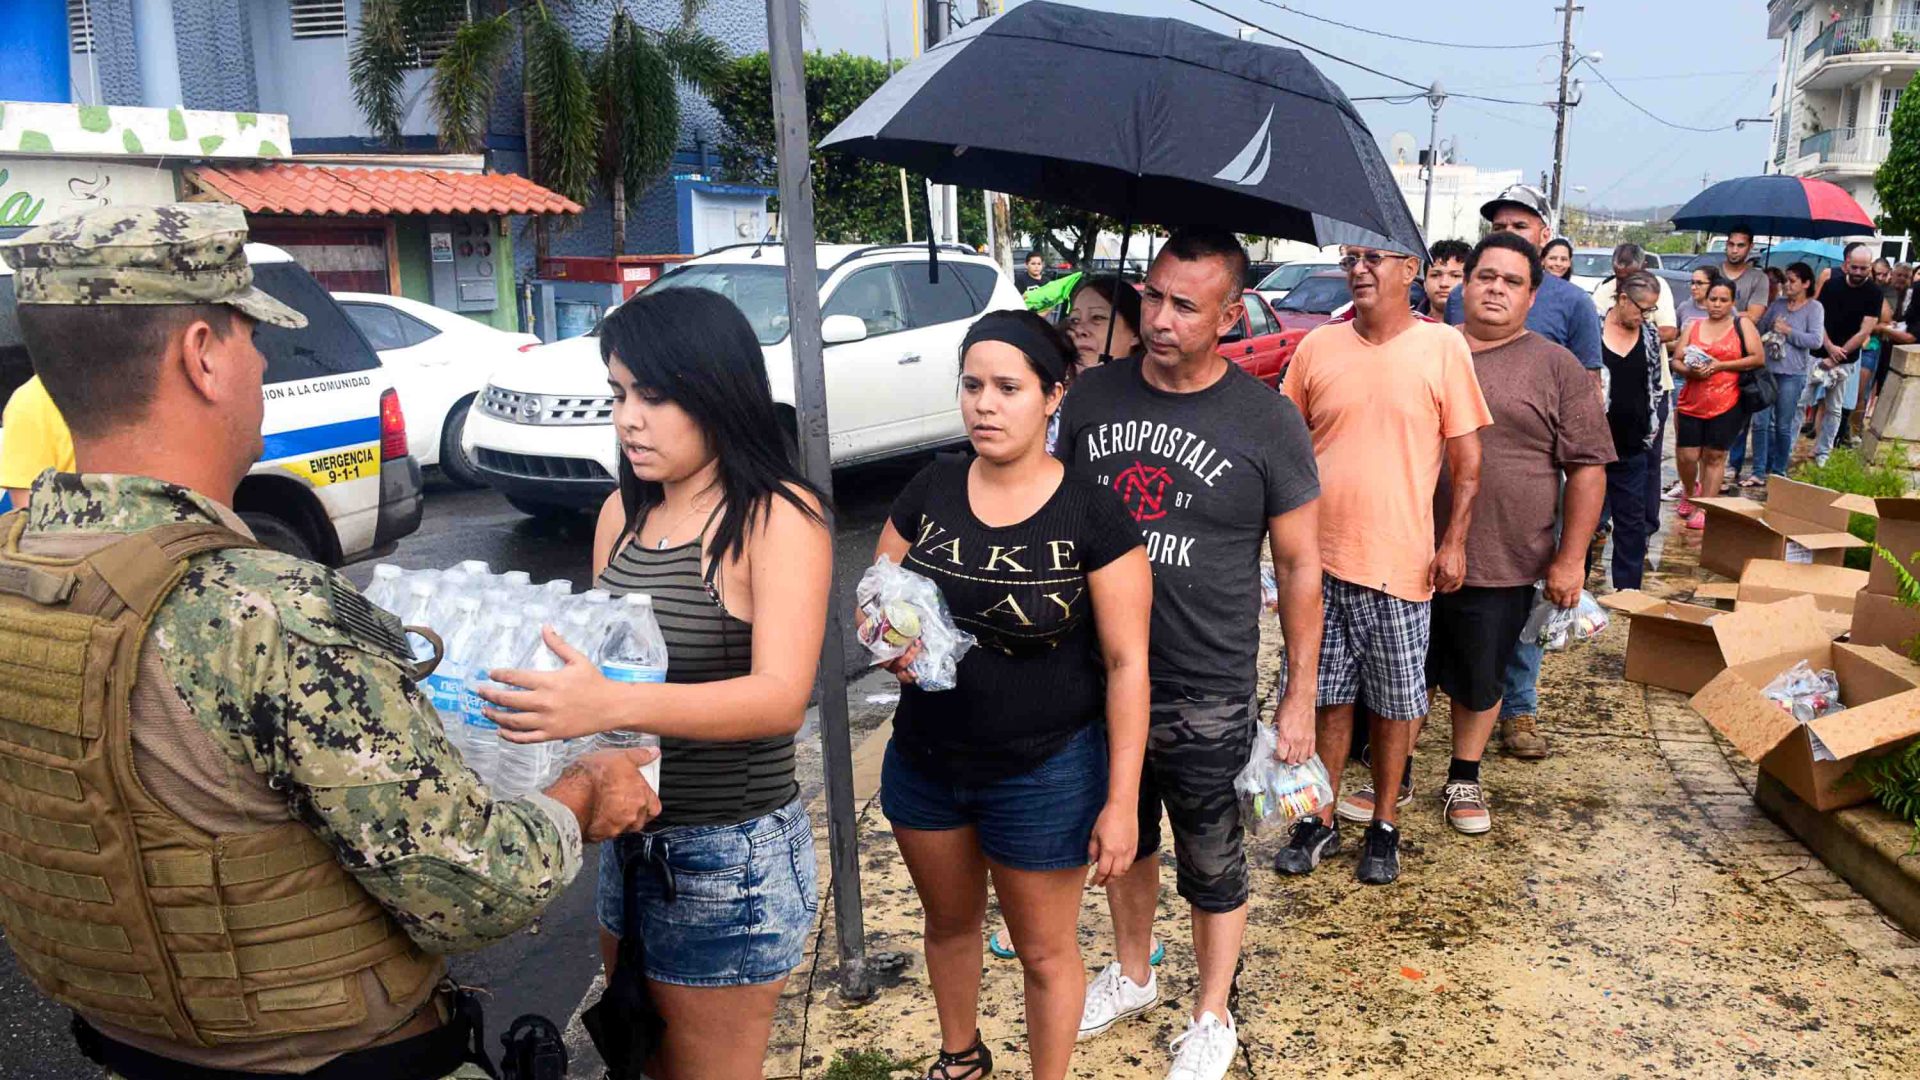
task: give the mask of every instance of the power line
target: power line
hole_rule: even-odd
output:
[[[1328,51],[1266,27],[1214,5],[1206,0],[1190,0],[1195,4],[1218,15],[1292,45],[1301,50],[1417,90],[1424,96],[1429,86],[1369,66]],[[1450,94],[1446,96],[1510,105],[1535,106],[1542,103],[1490,97],[1472,94]]]
[[[1662,125],[1682,131],[1700,133],[1710,133],[1734,129],[1737,125],[1729,124],[1714,127],[1701,127],[1677,123],[1659,116],[1630,98],[1614,84],[1598,66],[1590,63],[1588,67],[1616,96],[1642,114]]]
[[[1557,47],[1558,41],[1520,44],[1491,44],[1444,42],[1399,35],[1346,23],[1300,10],[1278,0],[1259,0],[1262,4],[1311,20],[1356,32],[1392,40],[1436,47],[1476,50],[1522,50]]]

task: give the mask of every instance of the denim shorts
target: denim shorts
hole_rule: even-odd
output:
[[[671,827],[652,832],[625,835],[601,845],[597,907],[601,926],[618,937],[637,932],[644,944],[646,977],[662,983],[701,987],[748,985],[779,981],[802,962],[807,939],[818,915],[819,899],[812,825],[799,800],[773,812],[736,825]],[[636,910],[627,911],[624,891],[627,869],[631,866]]]
[[[974,826],[983,852],[996,863],[1018,870],[1049,871],[1087,865],[1090,834],[1107,797],[1108,761],[1104,728],[1091,725],[1073,736],[1063,748],[1027,773],[976,786],[962,786],[911,765],[890,740],[883,762],[881,803],[884,814],[895,827],[928,831],[943,831]]]

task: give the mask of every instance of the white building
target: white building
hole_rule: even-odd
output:
[[[1513,185],[1523,182],[1523,170],[1485,170],[1467,164],[1440,164],[1435,171],[1430,222],[1424,235],[1428,243],[1443,239],[1457,239],[1472,243],[1479,239],[1481,226],[1480,206]],[[1416,163],[1397,161],[1390,165],[1400,190],[1417,223],[1421,219],[1426,192],[1425,170]]]
[[[1783,43],[1772,108],[1774,122],[1771,170],[1828,180],[1846,189],[1871,215],[1880,212],[1872,177],[1887,151],[1889,119],[1901,93],[1920,66],[1920,0],[1768,0],[1768,36]]]

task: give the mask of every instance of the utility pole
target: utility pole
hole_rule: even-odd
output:
[[[1439,163],[1437,130],[1440,110],[1446,99],[1441,83],[1436,79],[1431,85],[1426,97],[1431,110],[1430,136],[1427,157],[1426,183],[1421,224],[1422,239],[1431,245],[1430,217],[1437,167]]]
[[[1572,38],[1573,20],[1575,13],[1584,9],[1570,0],[1565,0],[1564,6],[1554,9],[1564,13],[1557,101],[1554,158],[1549,202],[1556,220],[1551,224],[1556,226],[1561,216],[1564,164],[1567,142],[1569,95],[1569,78],[1575,62]]]
[[[800,0],[766,0],[771,87],[782,223],[785,233],[786,275],[799,436],[804,474],[820,488],[831,506],[832,481],[824,371],[805,86]],[[831,884],[843,996],[860,1001],[873,993],[867,970],[844,651],[846,626],[839,604],[828,604],[817,686],[829,828]]]
[[[1012,274],[1013,264],[1011,239],[1010,200],[1006,194],[988,191],[985,195],[988,233],[991,256],[1004,273]],[[988,18],[1000,13],[1002,6],[997,0],[978,0],[977,13],[980,18]]]
[[[950,185],[929,186],[937,193],[933,201],[933,213],[930,217],[929,229],[934,239],[943,242],[954,242],[958,240],[957,215],[957,191]],[[925,48],[932,49],[947,37],[952,17],[952,0],[925,0],[926,9],[925,30]]]

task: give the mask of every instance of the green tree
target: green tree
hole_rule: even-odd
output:
[[[1911,234],[1920,229],[1920,93],[1902,94],[1889,120],[1889,144],[1887,154],[1875,173],[1875,190],[1882,209],[1876,223],[1883,234]]]
[[[357,107],[382,141],[398,145],[405,104],[400,93],[406,71],[421,66],[428,43],[447,41],[434,66],[429,99],[442,147],[458,153],[482,150],[499,79],[516,39],[523,55],[522,101],[531,178],[584,205],[602,191],[612,202],[614,255],[624,251],[628,204],[669,170],[680,130],[680,84],[711,93],[729,62],[724,45],[692,25],[707,0],[680,0],[678,24],[660,32],[639,25],[625,0],[615,5],[606,46],[598,50],[580,49],[556,14],[571,0],[482,0],[492,14],[469,20],[465,0],[364,0],[361,25],[350,49],[349,76]]]
[[[812,169],[817,234],[822,242],[896,243],[906,241],[899,168],[842,154],[818,152],[818,142],[884,84],[891,73],[884,61],[844,53],[815,53],[806,56],[805,79],[809,137],[813,140]],[[734,59],[712,97],[730,135],[719,156],[730,179],[771,186],[777,181],[768,57],[762,53]],[[1016,198],[1010,201],[1012,232],[1029,236],[1079,264],[1091,257],[1100,230],[1118,231],[1118,221],[1063,206]],[[986,241],[985,205],[979,190],[960,190],[960,237],[963,244],[978,245]],[[928,230],[923,178],[909,173],[907,201],[915,238],[924,240]]]

